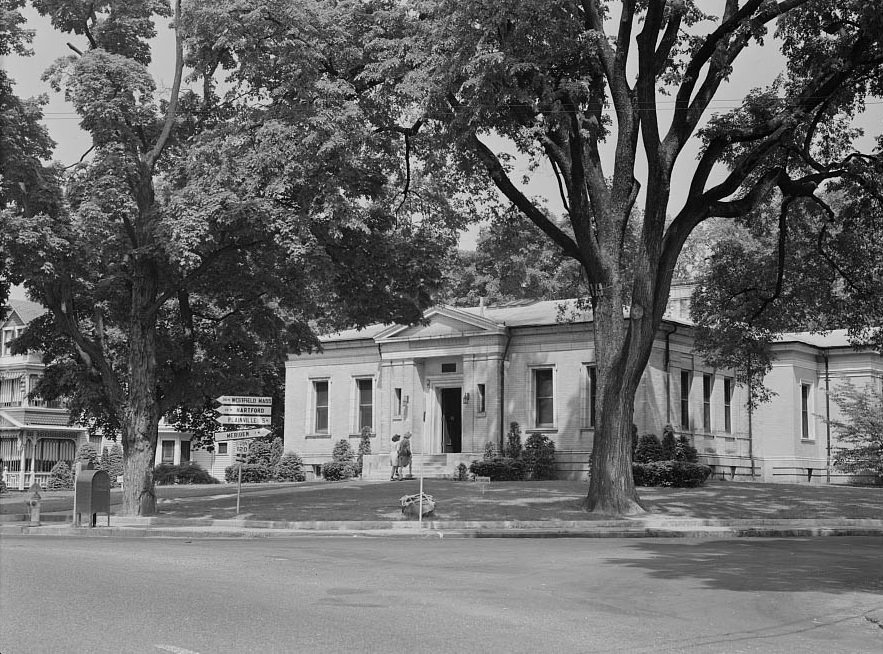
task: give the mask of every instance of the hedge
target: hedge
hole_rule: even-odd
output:
[[[469,471],[475,476],[489,477],[493,481],[520,481],[525,478],[526,470],[526,466],[523,461],[509,458],[498,458],[490,460],[478,460],[472,461],[469,467]]]
[[[711,474],[712,470],[709,466],[701,464],[682,461],[657,461],[646,463],[632,463],[632,469],[636,486],[692,487],[701,486]]]

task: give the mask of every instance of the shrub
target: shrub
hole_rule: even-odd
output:
[[[485,444],[483,454],[483,460],[489,461],[495,460],[500,458],[500,453],[495,443],[493,442],[489,442]]]
[[[506,458],[517,459],[521,458],[523,452],[523,448],[521,432],[518,422],[514,421],[510,423],[510,428],[506,436],[506,441],[503,453]]]
[[[214,484],[221,483],[203,468],[197,464],[192,462],[186,462],[179,465],[167,464],[168,463],[157,465],[154,469],[154,480],[157,485],[186,484]]]
[[[828,421],[837,438],[837,445],[834,451],[834,464],[838,470],[866,478],[872,484],[883,485],[883,394],[871,387],[857,388],[851,384],[839,385],[830,395],[840,410],[841,419]]]
[[[93,466],[93,468],[98,468],[100,464],[100,459],[96,446],[89,442],[86,442],[81,444],[77,450],[75,457],[75,461],[79,461],[84,464],[84,468],[89,465]]]
[[[663,436],[661,440],[661,445],[663,453],[663,460],[677,460],[677,442],[673,428],[669,423],[663,427]]]
[[[242,465],[242,483],[256,483],[265,482],[269,480],[271,476],[271,471],[269,467],[263,463],[251,464],[246,463]],[[236,483],[238,480],[238,465],[225,467],[225,481],[228,483]]]
[[[355,466],[355,471],[357,476],[361,476],[363,468],[363,456],[372,454],[370,439],[373,433],[369,427],[363,427],[361,431],[360,438]]]
[[[466,481],[468,478],[468,472],[469,468],[465,465],[467,464],[461,462],[456,468],[453,476],[453,480],[458,481]]]
[[[8,489],[7,490],[7,485],[5,481],[1,479],[0,480],[0,494],[6,493]]]
[[[73,488],[73,477],[71,469],[65,461],[58,461],[53,467],[50,472],[50,476],[47,485],[47,490],[67,490]]]
[[[347,464],[352,464],[355,459],[355,454],[347,439],[340,439],[334,446],[332,453],[332,461]]]
[[[708,479],[712,471],[710,467],[705,465],[683,461],[654,461],[645,463],[633,463],[632,470],[636,486],[692,487],[700,486]]]
[[[116,481],[119,476],[123,475],[124,469],[123,453],[122,448],[119,443],[114,443],[109,450],[107,447],[103,448],[101,459],[101,469],[108,473],[112,487],[118,487],[120,484]]]
[[[692,463],[698,463],[698,451],[691,443],[687,436],[682,434],[677,438],[675,453],[675,459],[679,461],[684,461]]]
[[[249,445],[245,463],[249,464],[264,465],[270,470],[277,464],[282,454],[282,440],[278,437],[271,440],[261,439],[252,440]]]
[[[323,464],[322,469],[323,478],[327,481],[338,481],[352,478],[355,474],[354,466],[348,462],[332,460],[334,461]]]
[[[665,460],[665,456],[662,445],[655,434],[644,434],[639,440],[633,456],[633,461],[637,463],[645,463]]]
[[[481,476],[488,477],[493,481],[519,481],[525,478],[526,467],[524,461],[508,458],[499,458],[491,460],[480,460],[472,461],[469,467],[469,471],[475,476]]]
[[[544,435],[534,433],[529,436],[525,445],[522,459],[525,464],[528,477],[534,480],[549,480],[555,478],[555,445],[553,441]]]
[[[306,477],[303,471],[303,462],[301,457],[295,453],[288,453],[283,455],[273,470],[273,480],[281,482],[288,482],[292,481],[299,482],[304,481]]]

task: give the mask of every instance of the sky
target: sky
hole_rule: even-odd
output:
[[[61,94],[54,93],[40,78],[43,72],[55,59],[72,53],[66,43],[71,42],[82,50],[86,49],[83,38],[54,32],[48,20],[27,8],[28,28],[36,30],[33,44],[34,56],[27,58],[11,55],[2,63],[16,82],[15,92],[22,98],[47,93],[50,102],[44,109],[45,123],[57,145],[55,158],[66,166],[75,163],[90,148],[90,138],[78,126],[79,119]],[[784,60],[773,38],[768,38],[764,47],[750,47],[737,61],[729,81],[721,89],[710,110],[721,112],[736,106],[747,91],[769,84],[784,67]],[[157,97],[167,96],[173,76],[174,60],[174,42],[170,29],[159,24],[160,36],[155,40],[150,70],[157,84]],[[563,211],[554,175],[547,166],[530,172],[524,164],[515,168],[513,180],[529,174],[530,180],[526,187],[527,195],[545,198],[548,208],[558,215]],[[672,180],[671,212],[677,212],[685,199],[692,167],[682,164]],[[872,135],[878,132],[883,124],[883,103],[870,104],[857,123]],[[479,228],[475,226],[462,236],[460,246],[464,249],[473,249]],[[698,151],[698,144],[694,139],[681,156],[682,163],[695,158]],[[661,98],[660,122],[666,128],[667,99]],[[503,139],[489,139],[489,145],[496,150],[508,149]],[[870,148],[872,138],[866,137],[857,143],[858,147]],[[14,289],[13,297],[21,297],[21,289]],[[644,170],[645,164],[639,161],[639,167]]]

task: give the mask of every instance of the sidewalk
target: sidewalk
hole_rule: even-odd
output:
[[[417,492],[418,482],[316,482],[281,485],[267,484],[243,486],[240,515],[236,516],[236,486],[158,487],[158,516],[147,518],[118,516],[118,493],[112,496],[110,528],[105,515],[99,515],[96,529],[71,527],[71,494],[46,494],[41,526],[30,527],[24,518],[23,495],[0,497],[0,535],[22,534],[47,536],[217,538],[291,538],[301,536],[340,536],[430,538],[532,537],[797,537],[846,535],[883,536],[883,488],[713,482],[699,489],[643,488],[638,490],[649,512],[635,518],[611,519],[589,515],[580,507],[587,488],[580,482],[495,482],[487,485],[426,479],[424,490],[438,502],[436,512],[422,521],[404,519],[398,509],[400,496]]]

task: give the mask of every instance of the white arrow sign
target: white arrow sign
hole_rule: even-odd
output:
[[[271,406],[252,406],[230,405],[223,405],[217,408],[218,413],[222,415],[271,415],[272,411]]]
[[[217,416],[216,421],[221,424],[248,425],[267,425],[271,424],[271,418],[268,416],[255,416],[243,415],[223,416]]]
[[[216,398],[217,402],[223,405],[263,405],[268,406],[272,405],[272,398],[268,396],[225,396],[227,395]]]
[[[240,440],[263,437],[270,434],[270,430],[263,428],[258,428],[256,429],[240,430],[224,432],[215,432],[215,440],[219,442],[225,441]]]

